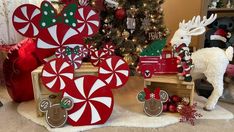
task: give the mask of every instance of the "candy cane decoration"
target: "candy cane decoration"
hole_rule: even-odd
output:
[[[76,69],[79,69],[82,63],[82,57],[79,56],[79,55],[72,53],[72,54],[65,57],[65,60]]]
[[[59,48],[58,48],[55,53],[55,56],[58,58],[65,58],[65,48],[63,47]]]
[[[95,51],[91,53],[91,62],[93,65],[94,66],[99,66],[100,63],[107,57],[109,56],[102,50],[97,50],[99,51]]]
[[[18,32],[22,35],[28,37],[36,37],[39,33],[39,19],[40,21],[41,12],[40,10],[37,6],[29,4],[25,4],[20,6],[14,11],[13,15],[12,20],[13,25],[17,32]]]
[[[112,112],[113,108],[113,95],[111,90],[107,87],[105,82],[104,82],[96,76],[87,75],[76,79],[74,79],[74,86],[68,89],[64,92],[63,97],[67,97],[71,98],[74,102],[74,107],[68,113],[68,123],[74,126],[91,125],[97,124],[101,124],[105,123],[110,116]]]
[[[98,33],[99,26],[100,24],[99,20],[99,16],[93,9],[92,11],[92,7],[88,6],[83,6],[79,8],[78,7],[78,12],[76,16],[77,20],[77,30],[85,37],[91,36],[97,33]]]
[[[100,79],[105,80],[110,88],[118,88],[122,86],[128,81],[129,75],[129,68],[127,63],[120,57],[116,56],[112,56],[112,57],[107,58],[100,64],[98,72],[98,77],[99,75]]]
[[[77,31],[72,28],[71,29],[68,25],[62,24],[58,24],[51,27],[44,29],[41,31],[37,40],[37,46],[38,48],[47,49],[56,49],[62,47],[68,46],[71,48],[73,48],[77,46],[83,46],[84,42],[84,40],[79,36]]]
[[[110,44],[105,44],[103,48],[103,50],[106,54],[111,55],[113,55],[115,50],[114,46]]]
[[[65,89],[66,85],[67,84],[68,84],[72,81],[74,74],[74,70],[73,66],[72,66],[63,59],[60,59],[56,58],[46,63],[43,68],[41,78],[42,82],[50,91],[55,92],[60,92],[60,91]]]

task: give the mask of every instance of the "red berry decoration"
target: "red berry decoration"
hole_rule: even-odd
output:
[[[167,112],[168,110],[168,105],[169,104],[165,103],[163,105],[163,112]]]
[[[91,36],[97,33],[98,33],[99,28],[100,24],[99,18],[99,14],[96,13],[92,8],[93,7],[87,6],[82,6],[78,8],[78,12],[76,13],[75,17],[77,20],[77,30],[85,37]]]
[[[126,17],[126,13],[125,9],[121,8],[117,9],[115,12],[115,16],[118,20],[122,20]]]
[[[74,107],[68,113],[68,123],[74,126],[91,125],[98,124],[102,124],[106,122],[110,116],[112,112],[113,108],[113,95],[111,89],[107,87],[106,83],[97,77],[95,76],[87,75],[76,79],[74,79],[74,86],[71,87],[64,92],[63,97],[70,97],[74,102]]]
[[[65,59],[66,61],[76,69],[79,69],[82,63],[82,57],[74,53],[71,54],[66,56]]]
[[[20,6],[14,11],[13,15],[12,20],[13,25],[17,32],[18,32],[22,35],[26,37],[36,37],[39,33],[39,22],[41,14],[41,12],[39,8],[37,6],[29,4],[25,4]]]
[[[107,58],[100,64],[98,72],[98,76],[101,77],[99,78],[106,81],[110,88],[118,88],[122,86],[128,81],[129,75],[129,68],[127,63],[120,57],[116,56],[112,56],[112,57]]]
[[[99,51],[95,51],[91,53],[91,62],[93,66],[99,66],[99,65],[104,59],[108,57],[108,55],[102,50],[97,50]]]
[[[56,58],[46,63],[43,68],[42,71],[41,79],[43,84],[51,91],[56,93],[61,91],[65,89],[66,85],[70,83],[73,79],[74,74],[74,70],[73,66],[72,66],[63,59]]]

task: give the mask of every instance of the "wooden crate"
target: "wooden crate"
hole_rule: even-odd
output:
[[[161,89],[166,91],[169,95],[169,96],[173,95],[177,95],[181,97],[188,97],[190,100],[190,105],[194,104],[193,103],[194,93],[194,82],[187,82],[178,80],[178,79],[177,75],[158,75],[147,79],[144,79],[144,86],[148,88],[152,91],[157,87],[159,87]]]
[[[49,95],[55,95],[59,98],[61,98],[61,93],[56,94],[51,92],[46,88],[45,87],[42,83],[40,78],[43,66],[38,67],[38,68],[31,72],[33,88],[34,95],[34,99],[36,104],[36,111],[38,116],[42,116],[43,115],[42,112],[40,112],[38,108],[38,104],[41,100],[41,99],[45,98],[49,98]],[[75,77],[76,77],[84,75],[97,75],[98,71],[98,67],[94,67],[91,63],[82,63],[82,66],[78,69],[75,70]]]

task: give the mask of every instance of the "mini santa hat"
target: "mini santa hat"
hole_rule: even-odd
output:
[[[210,36],[210,40],[219,40],[224,42],[228,42],[227,41],[228,36],[229,36],[227,32],[226,33],[223,29],[219,29],[214,33],[215,34]]]

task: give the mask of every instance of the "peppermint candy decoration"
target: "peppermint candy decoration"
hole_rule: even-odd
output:
[[[68,89],[64,92],[63,97],[68,97],[74,100],[74,106],[68,113],[68,118],[67,122],[72,125],[75,126],[90,125],[99,124],[103,124],[107,121],[111,114],[113,109],[113,95],[111,90],[107,87],[105,82],[104,82],[96,76],[87,75],[76,79],[74,79],[74,86]]]
[[[59,48],[58,48],[55,53],[55,56],[58,58],[65,58],[65,53],[66,49],[63,47]]]
[[[88,6],[81,6],[83,7],[79,7],[75,17],[77,18],[77,30],[85,37],[91,36],[95,34],[96,33],[98,33],[100,23],[99,19],[99,15],[93,10],[92,11],[92,7]]]
[[[88,0],[79,0],[79,5],[84,6],[88,6]]]
[[[127,63],[120,57],[116,56],[113,56],[106,59],[100,64],[98,72],[98,77],[100,77],[100,79],[105,80],[110,88],[118,88],[122,86],[128,81],[129,75],[129,68]]]
[[[64,90],[67,84],[71,84],[70,83],[73,79],[74,74],[74,70],[73,66],[72,66],[63,59],[57,58],[46,63],[43,68],[41,78],[42,82],[46,87],[47,88],[51,91],[56,93],[61,91]]]
[[[84,47],[80,47],[78,50],[78,53],[77,53],[80,57],[85,58],[88,54],[89,52],[87,51],[89,50]]]
[[[56,49],[62,47],[69,46],[67,47],[73,48],[76,46],[82,46],[84,43],[83,39],[79,36],[77,31],[72,28],[71,29],[68,25],[62,24],[58,24],[53,26],[52,26],[48,28],[44,29],[40,32],[39,36],[37,39],[37,46],[38,48],[47,49]]]
[[[111,55],[113,55],[115,50],[114,46],[110,44],[105,44],[103,48],[103,50],[106,54]]]
[[[88,51],[88,55],[90,56],[92,52],[96,51],[96,49],[93,45],[89,44],[85,45],[85,46]]]
[[[25,4],[20,6],[14,11],[13,15],[12,20],[13,25],[17,32],[26,37],[36,37],[39,33],[39,21],[41,16],[41,12],[39,8],[37,6],[29,4]]]
[[[76,69],[79,69],[82,63],[82,57],[81,57],[78,55],[74,53],[71,54],[66,56],[65,59],[66,61]]]
[[[102,50],[98,50],[91,53],[91,60],[90,60],[93,66],[99,66],[99,65],[104,59],[108,57],[108,55]]]

